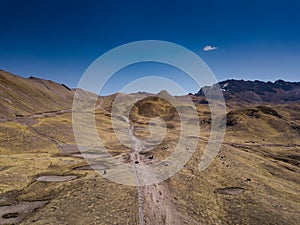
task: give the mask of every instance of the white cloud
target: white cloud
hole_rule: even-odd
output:
[[[204,47],[203,50],[206,51],[212,51],[217,49],[218,48],[210,45],[208,45]]]

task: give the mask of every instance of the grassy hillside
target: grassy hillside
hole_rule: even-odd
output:
[[[17,76],[5,71],[0,70],[0,93],[1,97],[0,102],[0,118],[7,117],[14,117],[20,115],[28,115],[36,113],[51,111],[55,111],[65,109],[70,109],[72,103],[74,92],[75,91],[70,89],[64,85],[60,84],[54,82],[32,77],[28,78],[28,79]]]

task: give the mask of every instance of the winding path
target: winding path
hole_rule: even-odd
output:
[[[141,142],[133,133],[134,126],[132,124],[127,131],[128,134],[132,141],[134,145],[134,150],[130,155],[133,170],[135,177],[137,187],[138,195],[139,218],[139,221],[140,225],[144,225],[144,220],[145,222],[144,215],[144,207],[143,209],[144,203],[144,199],[141,180],[139,176],[137,165],[136,166],[135,161],[141,162],[141,158],[139,153],[143,148],[143,146]],[[124,116],[121,117],[129,124],[130,122],[128,118]]]
[[[44,112],[37,113],[29,115],[16,115],[16,117],[10,117],[0,118],[0,122],[17,121],[23,119],[34,119],[39,118],[52,117],[54,116],[63,114],[72,112],[72,109],[66,109],[64,110],[60,110]]]
[[[179,225],[183,224],[183,220],[184,216],[179,212],[177,210],[172,200],[172,196],[166,183],[162,182],[158,184],[145,185],[144,180],[155,182],[154,176],[157,175],[148,168],[147,169],[140,167],[147,165],[143,158],[140,154],[144,147],[141,141],[133,134],[134,125],[130,125],[127,132],[132,141],[133,145],[133,151],[130,155],[133,169],[137,186],[138,195],[139,217],[139,224],[144,225],[145,223],[150,224],[154,224]],[[122,118],[129,124],[129,119],[124,117]],[[147,220],[144,213],[144,212],[147,212]],[[139,162],[138,164],[135,164],[135,160]]]

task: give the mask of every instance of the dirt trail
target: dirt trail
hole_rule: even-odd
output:
[[[144,215],[144,207],[143,209],[144,204],[144,200],[141,181],[137,166],[135,163],[136,162],[140,162],[141,160],[140,154],[139,153],[142,149],[142,144],[140,140],[136,138],[133,132],[134,127],[133,126],[129,126],[131,127],[126,131],[133,142],[134,150],[130,155],[133,170],[135,177],[137,187],[138,195],[139,218],[139,221],[140,225],[144,225],[144,220],[145,222]],[[123,116],[123,119],[129,124],[130,121],[129,120],[127,117]]]
[[[35,119],[39,118],[52,117],[63,114],[72,112],[72,110],[70,109],[65,109],[67,110],[62,110],[52,111],[36,113],[31,115],[16,115],[16,117],[12,117],[0,118],[0,122],[16,121],[26,119]]]
[[[166,183],[159,183],[161,184],[156,184],[144,186],[144,193],[146,201],[145,207],[146,217],[146,224],[158,224],[175,225],[179,225],[183,224],[183,215],[179,212],[177,210],[172,200],[172,196]]]
[[[149,224],[153,225],[157,224],[174,225],[179,225],[183,224],[183,215],[179,212],[177,210],[172,200],[173,198],[170,192],[166,182],[162,182],[158,184],[146,185],[142,182],[145,180],[150,181],[155,180],[155,174],[149,169],[140,169],[140,166],[145,166],[146,164],[143,156],[139,154],[143,149],[143,146],[140,140],[133,134],[134,127],[132,124],[128,130],[128,134],[133,142],[134,150],[130,155],[134,172],[136,178],[138,194],[139,208],[139,217],[140,225],[145,224]],[[125,121],[129,123],[129,119],[124,117]]]

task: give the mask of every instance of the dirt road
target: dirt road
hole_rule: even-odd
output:
[[[166,182],[162,182],[158,184],[146,185],[143,181],[148,181],[155,180],[156,173],[152,172],[150,168],[145,169],[146,163],[143,155],[139,154],[143,150],[143,146],[140,140],[133,134],[134,127],[132,124],[128,130],[128,134],[132,141],[133,142],[134,150],[130,155],[134,172],[135,175],[138,193],[139,217],[140,225],[145,224],[150,224],[152,225],[156,224],[175,225],[179,225],[183,224],[183,216],[176,208],[173,202],[174,197],[171,194],[168,187]],[[130,122],[128,118],[124,118],[128,124]]]
[[[60,110],[54,111],[42,112],[29,115],[16,115],[16,117],[10,117],[0,118],[0,122],[16,121],[20,120],[29,119],[33,119],[49,117],[53,117],[58,115],[72,112],[72,110],[71,109],[68,109],[64,110]]]

